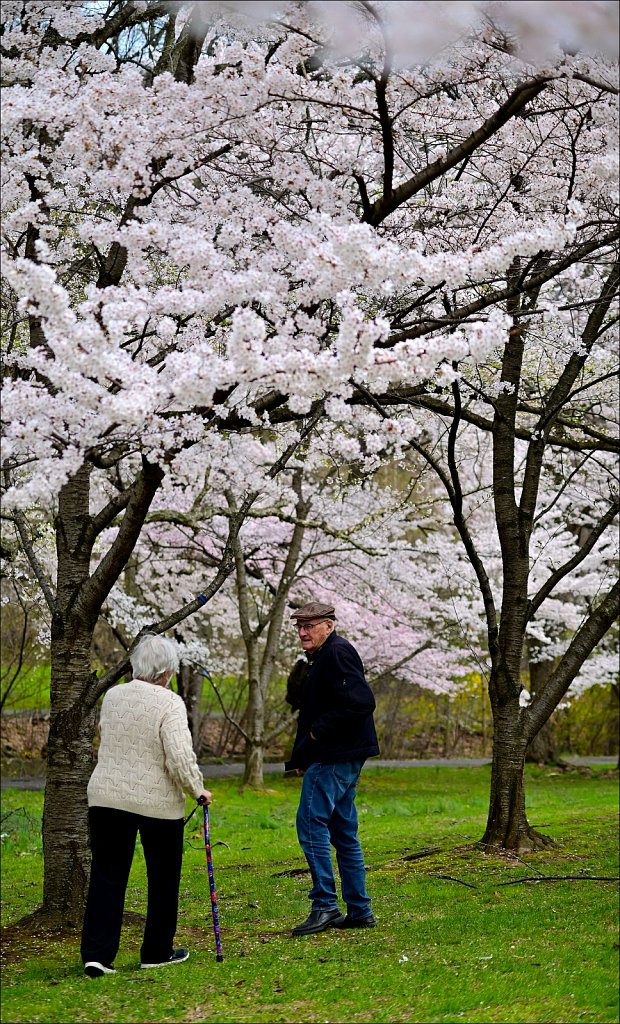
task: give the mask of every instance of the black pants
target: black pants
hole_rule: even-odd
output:
[[[81,953],[83,962],[96,961],[111,965],[118,951],[126,890],[138,832],[143,847],[147,871],[148,887],[147,915],[141,951],[141,963],[159,963],[168,959],[173,951],[173,941],[177,924],[178,900],[183,850],[183,819],[158,819],[111,808],[90,807],[89,820],[92,857],[90,882],[82,934]]]

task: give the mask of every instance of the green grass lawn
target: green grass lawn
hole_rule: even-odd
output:
[[[529,820],[555,839],[557,847],[513,860],[483,856],[474,844],[482,833],[488,800],[489,768],[374,769],[363,774],[357,801],[377,929],[358,932],[329,931],[313,937],[291,939],[290,928],[308,915],[308,875],[289,872],[306,866],[296,842],[294,819],[300,780],[269,776],[267,793],[241,792],[235,780],[213,782],[212,836],[213,850],[225,960],[216,964],[205,856],[199,829],[188,826],[177,942],[192,949],[188,963],[151,972],[139,970],[140,923],[125,926],[115,975],[93,981],[82,976],[78,935],[17,937],[9,928],[4,941],[2,1022],[25,1022],[397,1022],[605,1022],[617,1022],[617,883],[584,880],[502,884],[531,875],[618,876],[617,779],[603,773],[562,775],[544,769],[528,768]],[[42,860],[39,834],[42,794],[7,790],[3,796],[2,921],[6,926],[34,908],[40,900]],[[144,862],[138,850],[130,879],[126,910],[144,913]]]

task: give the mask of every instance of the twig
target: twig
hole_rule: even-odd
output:
[[[0,823],[3,825],[11,816],[19,814],[21,811],[27,817],[34,819],[28,812],[25,807],[19,807],[7,812],[7,813],[1,816]]]
[[[467,886],[467,889],[478,889],[478,886],[474,886],[472,882],[465,882],[461,879],[456,879],[450,874],[436,874],[435,871],[430,871],[427,878],[434,879],[443,879],[447,882],[458,882],[459,886]]]
[[[295,877],[303,875],[310,873],[310,869],[306,868],[293,868],[276,873],[270,876],[274,878],[287,877]]]
[[[251,742],[248,734],[243,728],[229,713],[223,701],[216,683],[215,682],[207,671],[203,669],[202,672],[203,677],[206,678],[211,685],[221,706],[225,718],[243,737],[247,743]]]
[[[12,517],[13,521],[19,534],[23,549],[39,584],[52,617],[56,611],[56,601],[53,592],[51,582],[40,561],[35,551],[34,545],[29,536],[26,518],[22,510],[14,510]]]
[[[514,851],[507,851],[498,844],[491,844],[488,849],[495,849],[505,858],[516,861],[524,866],[531,866]],[[548,877],[534,865],[532,865],[533,869],[539,872],[539,875],[543,878]],[[546,826],[537,826],[541,828]]]
[[[541,876],[532,876],[501,883],[498,883],[498,886],[505,886],[530,882],[534,882],[568,880],[608,881],[620,881],[620,876],[602,876],[580,875],[570,875],[554,876],[545,875]]]
[[[424,858],[432,855],[442,849],[439,845],[434,847],[426,848],[419,851],[415,853],[404,856],[401,860],[407,861],[411,861]]]

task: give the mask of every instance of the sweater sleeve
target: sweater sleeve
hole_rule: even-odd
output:
[[[180,697],[163,716],[160,727],[160,733],[164,754],[166,771],[181,787],[185,792],[197,799],[204,789],[204,783],[192,745],[185,707]]]
[[[340,734],[345,735],[356,728],[358,724],[372,714],[376,706],[373,694],[365,678],[362,662],[357,653],[351,646],[337,648],[333,653],[330,664],[326,668],[329,677],[330,707],[312,723],[311,731],[318,741],[331,741]]]

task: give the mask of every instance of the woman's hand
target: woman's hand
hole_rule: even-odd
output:
[[[203,790],[202,794],[201,794],[197,800],[198,804],[202,806],[211,804],[212,800],[212,793],[207,790]]]

